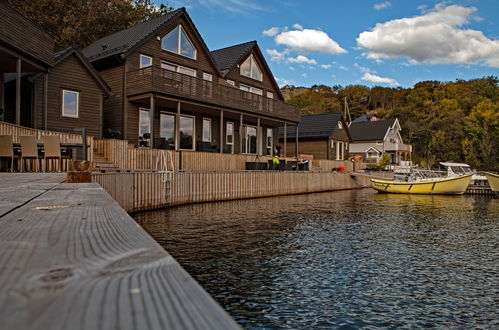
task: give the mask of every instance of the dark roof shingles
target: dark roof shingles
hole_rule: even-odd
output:
[[[382,120],[367,122],[355,122],[351,124],[349,128],[351,136],[353,142],[358,141],[364,141],[383,140],[389,128],[392,127],[395,122],[395,119],[390,119],[388,120]]]
[[[252,41],[244,43],[224,48],[213,51],[211,53],[218,67],[219,71],[228,71],[234,68],[251,49],[256,45],[256,41]]]
[[[329,113],[309,115],[305,115],[301,116],[301,120],[298,126],[298,130],[299,138],[326,138],[330,137],[337,126],[337,124],[342,118],[342,114],[337,112],[335,113]],[[296,126],[289,126],[287,129],[287,137],[288,139],[296,137]],[[284,132],[282,128],[279,128],[279,134],[280,138],[283,138]]]

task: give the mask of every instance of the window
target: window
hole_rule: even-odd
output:
[[[272,99],[273,99],[273,93],[272,92],[268,92],[266,93],[267,97],[267,98]]]
[[[152,66],[152,57],[151,57],[144,55],[141,54],[140,57],[140,68],[144,68]]]
[[[196,50],[187,36],[182,26],[179,25],[165,36],[162,39],[162,49],[184,56],[194,59],[196,59]]]
[[[206,73],[204,71],[203,75],[203,79],[208,81],[212,81],[212,74]]]
[[[173,149],[175,144],[175,116],[170,114],[162,113],[160,115],[160,131],[161,149]]]
[[[345,142],[337,141],[336,142],[336,160],[344,160],[345,158]]]
[[[186,116],[180,116],[179,124],[180,144],[179,142],[180,149],[190,150],[194,150],[194,117]]]
[[[226,149],[228,153],[233,153],[234,151],[234,146],[233,148],[234,142],[234,123],[232,122],[227,122],[226,125]]]
[[[240,85],[240,89],[244,91],[253,93],[259,95],[263,95],[263,91],[260,89],[253,87],[241,84]]]
[[[78,118],[79,102],[79,92],[66,90],[62,90],[62,116],[67,117]]]
[[[340,121],[338,121],[338,125],[337,123],[339,129],[342,129],[343,127],[342,122]]]
[[[145,134],[150,133],[150,124],[149,111],[150,110],[141,108],[139,111],[139,137],[143,137],[144,135]]]
[[[202,133],[202,141],[205,142],[211,142],[211,119],[209,118],[203,118]]]
[[[245,142],[244,144],[245,148],[244,152],[248,154],[256,154],[257,152],[257,128],[253,126],[244,125],[244,132]]]
[[[253,55],[252,54],[241,64],[240,69],[240,74],[244,76],[249,77],[256,80],[261,81],[263,80],[263,76],[261,71],[256,62]]]
[[[227,81],[226,79],[227,83],[233,86],[235,86],[235,82],[232,80],[227,79]]]
[[[273,129],[271,128],[267,128],[266,141],[266,142],[267,155],[272,155],[273,145]]]
[[[166,70],[172,71],[184,74],[191,76],[196,77],[196,70],[186,67],[181,66],[174,64],[166,62],[162,62],[160,67]]]
[[[377,141],[376,144],[379,145],[383,145],[383,141]]]

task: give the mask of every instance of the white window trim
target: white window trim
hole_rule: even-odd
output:
[[[162,41],[164,37],[174,30],[176,27],[174,28],[172,29],[161,38],[161,49],[168,52],[182,56],[188,58],[195,60],[197,60],[197,50],[187,33],[184,32],[185,36],[192,46],[194,50],[194,57],[192,58],[188,56],[184,55],[180,53],[181,45],[180,46],[181,37],[181,33],[184,29],[182,25],[180,23],[177,27],[178,27],[179,27],[178,40],[177,46],[178,52],[174,52],[166,49],[164,48],[163,47]]]
[[[193,77],[197,77],[197,70],[192,68],[176,64],[171,62],[165,61],[161,61],[162,64],[167,64],[175,67],[177,69],[174,71],[172,71],[168,69],[164,68],[161,69],[166,70],[171,72],[174,72],[188,76]],[[194,75],[191,75],[180,72],[180,68],[191,70],[194,72]]]
[[[338,124],[338,129],[343,129],[343,125],[341,121],[338,121],[337,126]]]
[[[230,85],[235,86],[235,81],[228,79],[225,81]]]
[[[149,132],[148,132],[149,134],[151,129],[150,124],[150,113],[151,109],[147,108],[139,107],[139,116],[138,125],[139,137],[143,136],[141,135],[140,134],[140,126],[141,128],[140,117],[141,119],[140,113],[141,111],[145,111],[148,112],[148,120]]]
[[[179,126],[178,131],[180,136],[180,121],[182,117],[186,117],[194,119],[193,120],[193,133],[192,138],[193,148],[191,149],[184,149],[180,148],[180,141],[178,141],[178,144],[179,150],[194,151],[196,150],[196,120],[195,116],[185,115],[183,115],[183,114],[179,116]]]
[[[266,138],[267,136],[266,147],[268,148],[272,148],[273,146],[273,129],[271,128],[267,128],[267,133]],[[270,137],[271,143],[269,146],[269,138],[268,140],[269,136],[269,131],[271,132]]]
[[[263,90],[255,87],[253,87],[249,85],[244,84],[240,84],[240,89],[244,91],[247,92],[248,92],[261,96],[263,96]],[[244,87],[249,89],[249,91],[245,91],[246,90],[241,89],[241,87]],[[259,92],[254,92],[257,91]]]
[[[250,56],[245,59],[242,63],[246,62],[249,58],[250,62],[250,75],[248,76],[242,74],[241,69],[240,70],[240,75],[258,81],[262,82],[263,80],[263,72],[258,63],[255,59],[252,53]],[[255,63],[259,70],[261,74],[261,79],[256,79],[252,77],[252,62],[256,62]]]
[[[79,108],[80,96],[80,92],[72,90],[66,89],[62,89],[62,91],[61,98],[62,96],[61,104],[62,108],[61,109],[61,114],[63,117],[74,118],[79,118]],[[76,115],[66,114],[64,113],[65,107],[64,96],[66,92],[71,93],[75,93],[77,97],[76,108]]]
[[[251,155],[255,155],[258,154],[259,149],[258,146],[258,138],[259,130],[257,126],[249,125],[245,124],[244,126],[243,124],[244,138],[245,141],[244,146],[244,152],[243,154]],[[256,132],[256,138],[257,142],[256,149],[257,149],[255,153],[251,153],[247,152],[249,145],[248,146],[249,139],[247,139],[247,134],[246,130],[248,127],[255,128]]]
[[[273,93],[271,92],[267,92],[266,94],[267,98],[272,99],[273,99]]]
[[[140,69],[144,68],[151,67],[153,63],[153,58],[151,56],[143,55],[145,54],[140,54],[139,61],[139,67]],[[150,61],[150,65],[146,66],[142,66],[142,60],[143,56],[145,58],[149,58],[151,62]]]
[[[212,122],[211,118],[205,117],[203,117],[203,119],[202,124],[203,122],[202,129],[202,142],[212,142]],[[208,121],[209,123],[209,127],[208,125],[209,131],[209,140],[204,140],[204,125],[205,121]]]
[[[159,132],[160,130],[160,138],[162,138],[161,133],[161,115],[164,115],[173,116],[174,122],[173,120],[174,125],[173,138],[175,142],[175,137],[176,133],[175,132],[176,120],[175,118],[176,114],[171,112],[164,111],[160,111],[160,119],[159,124],[160,122],[160,127]]]
[[[226,145],[230,145],[232,146],[231,150],[231,154],[235,153],[234,152],[234,148],[235,132],[235,127],[234,122],[228,121],[226,122],[225,133],[225,141]],[[228,136],[227,131],[228,133],[227,126],[230,124],[232,127],[232,142],[228,142]]]
[[[209,73],[203,72],[203,79],[207,81],[211,81],[209,82],[213,81],[213,75]]]

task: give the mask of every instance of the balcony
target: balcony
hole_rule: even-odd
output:
[[[198,101],[212,105],[246,111],[253,113],[291,121],[298,123],[301,115],[298,107],[286,103],[282,101],[269,98],[252,93],[243,91],[237,88],[170,71],[157,67],[149,67],[133,71],[127,72],[127,95],[130,96],[149,92],[153,92]]]
[[[388,152],[412,152],[412,145],[408,144],[400,143],[395,143],[385,142],[385,145],[384,150]]]

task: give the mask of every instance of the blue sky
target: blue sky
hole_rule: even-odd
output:
[[[168,0],[167,4],[177,8],[185,6],[209,48],[213,50],[253,40],[257,41],[280,85],[310,86],[315,84],[338,85],[362,84],[367,86],[410,87],[420,81],[430,80],[449,81],[499,75],[499,0],[466,0],[444,1],[420,0],[308,0]]]

